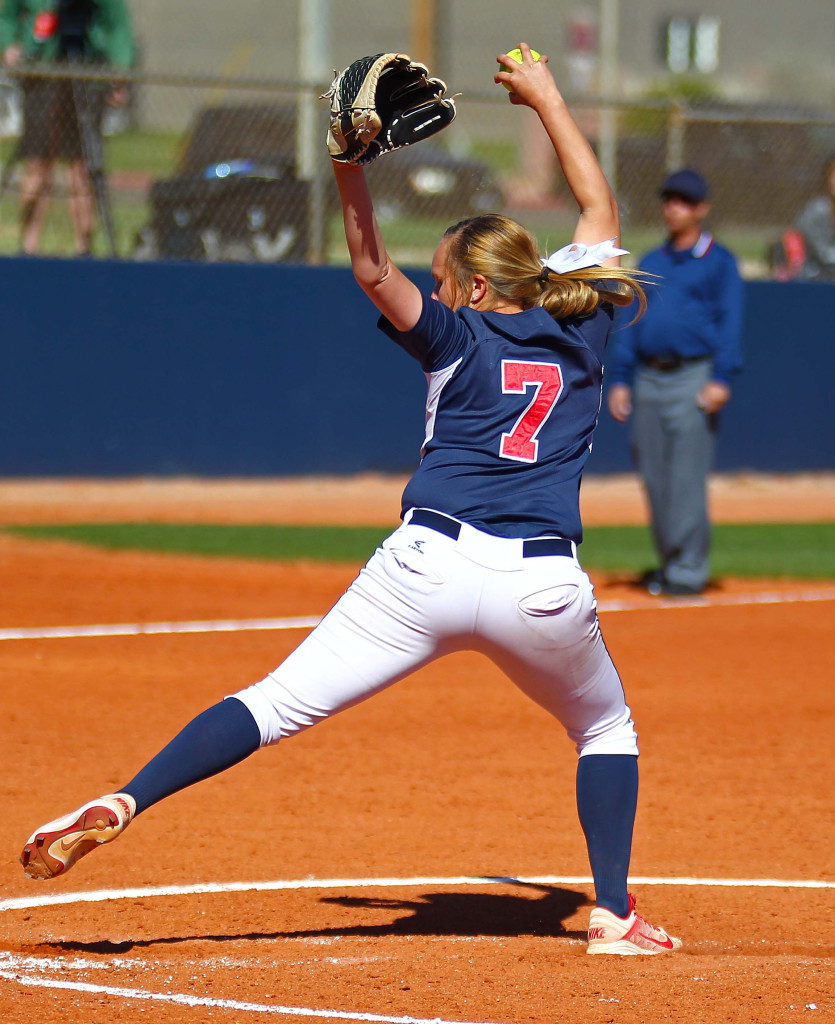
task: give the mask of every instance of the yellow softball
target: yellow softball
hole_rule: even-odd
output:
[[[523,64],[523,56],[520,48],[517,47],[507,52],[507,56],[509,57],[519,64]],[[532,48],[531,49],[531,54],[534,60],[538,61],[542,55]],[[501,82],[508,91],[513,91],[511,83]],[[505,68],[503,69],[507,71],[509,69]]]

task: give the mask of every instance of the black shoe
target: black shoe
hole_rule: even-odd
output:
[[[662,596],[685,597],[698,596],[703,593],[705,588],[669,581],[662,578],[655,582],[648,584],[647,589],[649,593],[655,596]]]
[[[646,588],[653,584],[659,584],[663,582],[663,571],[660,569],[648,569],[641,574],[637,579],[636,584],[641,587]]]

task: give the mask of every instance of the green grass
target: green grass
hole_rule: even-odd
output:
[[[275,560],[308,560],[363,563],[389,531],[384,527],[320,527],[306,526],[107,523],[5,527],[6,532],[28,537],[61,539],[108,549],[122,549]],[[778,577],[805,579],[835,579],[835,523],[802,524],[718,525],[713,532],[712,570],[715,576]],[[596,527],[588,529],[580,554],[585,568],[612,572],[637,573],[655,564],[648,529],[641,527]]]
[[[154,177],[167,177],[172,175],[181,156],[184,145],[182,134],[173,132],[157,132],[135,129],[106,138],[104,143],[108,170],[110,173],[119,172],[143,172]]]
[[[312,559],[317,561],[364,562],[373,550],[390,531],[383,527],[322,527],[263,525],[157,524],[152,523],[105,523],[10,527],[4,529],[8,532],[24,536],[67,540],[108,549],[127,549],[221,557],[235,557],[280,560]]]
[[[835,579],[835,523],[815,523],[811,524],[739,524],[714,526],[711,560],[712,573],[716,576],[761,577],[780,577],[804,579]],[[585,567],[611,571],[642,571],[656,563],[648,530],[642,527],[596,527],[587,529],[581,551],[581,559]]]
[[[519,162],[519,156],[518,147],[513,140],[494,138],[481,138],[473,140],[468,156],[487,163],[496,174],[510,174],[516,172]]]

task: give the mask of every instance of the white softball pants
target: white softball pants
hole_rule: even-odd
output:
[[[560,721],[580,754],[638,754],[637,739],[621,683],[601,635],[592,586],[575,557],[557,555],[524,558],[522,540],[495,538],[462,523],[458,540],[410,522],[408,512],[404,523],[383,543],[331,611],[290,656],[263,680],[233,695],[249,708],[260,729],[263,746],[273,744],[370,697],[434,659],[459,649],[485,653],[521,690]]]

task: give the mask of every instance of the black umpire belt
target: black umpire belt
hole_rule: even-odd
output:
[[[684,357],[677,354],[665,354],[657,356],[646,356],[640,357],[640,362],[645,366],[660,372],[670,372],[681,368],[685,366],[705,361],[711,357],[705,355],[692,357]]]
[[[409,521],[410,525],[418,525],[426,527],[442,534],[454,540],[458,539],[461,529],[461,523],[444,515],[428,509],[414,508]],[[543,537],[523,540],[523,558],[557,555],[574,557],[574,548],[572,542],[566,539],[554,537]]]

